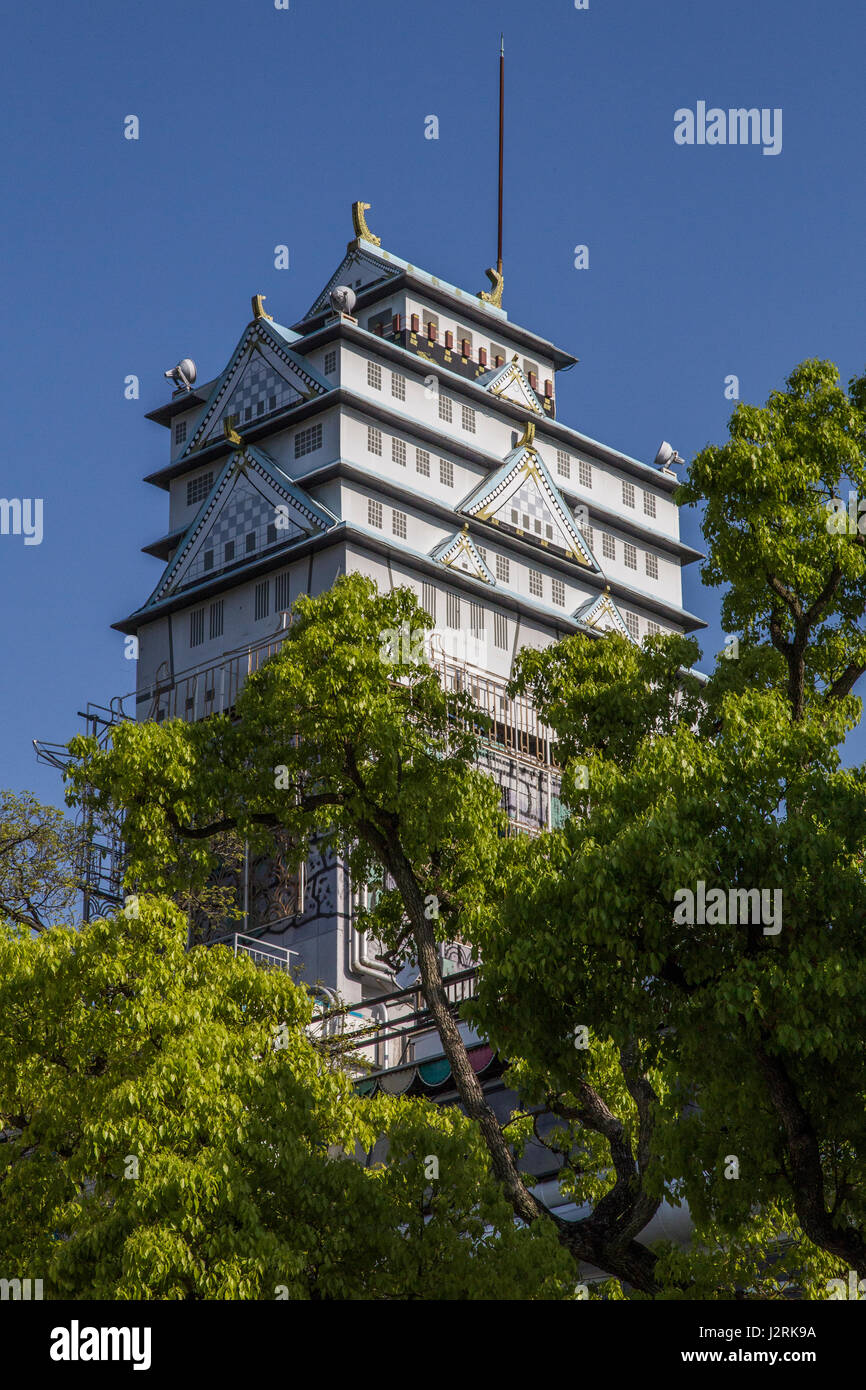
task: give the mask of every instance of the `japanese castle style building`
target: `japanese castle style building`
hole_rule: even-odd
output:
[[[490,270],[491,292],[470,294],[382,249],[366,222],[367,203],[353,205],[354,237],[334,274],[300,320],[286,328],[266,314],[261,295],[221,375],[198,387],[189,360],[170,374],[180,383],[169,401],[147,417],[169,430],[169,458],[145,480],[169,494],[167,532],[143,548],[165,565],[149,599],[115,627],[139,640],[136,719],[197,718],[231,707],[243,679],[280,645],[294,599],[328,589],[340,574],[360,571],[383,589],[408,585],[435,621],[434,659],[443,681],[470,691],[495,719],[483,762],[500,783],[510,820],[528,832],[556,822],[559,810],[548,739],[527,702],[505,698],[505,686],[520,648],[544,646],[573,631],[618,631],[635,642],[654,632],[688,632],[705,625],[682,606],[681,567],[700,556],[680,541],[674,474],[665,466],[649,466],[585,436],[557,420],[555,375],[577,359],[509,318],[502,306],[502,274]],[[301,979],[355,1005],[397,988],[371,940],[352,930],[353,914],[369,889],[351,883],[342,863],[326,863],[314,849],[300,882],[272,864],[246,866],[244,934],[289,949]]]

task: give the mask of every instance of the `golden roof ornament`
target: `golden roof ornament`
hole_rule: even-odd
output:
[[[374,245],[381,245],[381,240],[371,232],[366,221],[365,212],[371,208],[371,204],[359,201],[353,203],[352,208],[353,227],[357,238],[365,240]]]
[[[494,307],[501,308],[502,302],[504,279],[502,273],[492,268],[488,268],[485,272],[491,283],[491,292],[481,291],[477,297],[483,301],[489,303]]]
[[[242,448],[244,444],[243,439],[233,426],[231,417],[224,417],[223,422],[224,439],[236,448]]]
[[[529,420],[525,423],[523,435],[519,440],[516,446],[518,448],[525,448],[534,453],[535,451],[535,431],[536,427],[534,421]]]
[[[273,322],[273,317],[264,310],[263,303],[266,296],[261,294],[252,295],[252,306],[253,316],[255,320],[262,319],[267,319]]]

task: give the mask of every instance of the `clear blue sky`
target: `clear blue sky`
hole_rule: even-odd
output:
[[[278,322],[297,319],[335,267],[351,234],[350,202],[363,198],[385,247],[463,287],[478,290],[495,255],[497,51],[504,28],[508,68],[505,265],[509,316],[576,353],[581,363],[559,381],[559,414],[570,425],[649,461],[664,436],[686,457],[725,436],[724,377],[737,373],[743,399],[759,402],[806,356],[831,357],[846,379],[864,369],[863,59],[866,21],[862,0],[734,0],[711,5],[690,0],[591,0],[587,12],[566,1],[293,0],[285,13],[268,0],[90,0],[84,4],[50,2],[6,9],[0,97],[4,134],[2,301],[3,446],[0,496],[43,497],[45,533],[40,547],[0,536],[2,669],[0,700],[0,784],[61,801],[58,775],[35,764],[30,739],[66,740],[88,698],[103,704],[135,683],[120,636],[109,627],[147,597],[161,568],[139,548],[167,530],[166,494],[141,484],[141,476],[166,462],[166,433],[142,416],[169,396],[162,372],[188,353],[205,381],[220,371],[250,315],[250,294],[263,291]],[[698,103],[783,109],[783,152],[765,157],[759,147],[680,147],[674,144],[674,110]],[[706,650],[718,650],[717,593],[703,590],[695,565],[686,571],[684,603],[711,621]],[[141,401],[124,401],[124,377],[141,377]],[[684,540],[701,545],[696,516],[683,516]],[[273,247],[290,247],[291,269],[274,270]],[[590,269],[572,268],[577,243],[590,246]],[[140,117],[140,140],[122,138],[129,113]],[[424,117],[439,116],[440,140],[424,139]],[[848,752],[865,755],[859,731]]]

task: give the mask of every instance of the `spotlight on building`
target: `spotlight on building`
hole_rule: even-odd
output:
[[[352,288],[342,285],[333,287],[329,295],[331,306],[335,313],[351,316],[355,307],[356,297]]]
[[[673,465],[677,465],[685,462],[667,441],[662,441],[654,460],[654,464],[661,468],[669,469]]]
[[[197,374],[195,363],[189,358],[184,358],[173,368],[165,372],[164,376],[177,384],[178,389],[189,391],[195,382]]]

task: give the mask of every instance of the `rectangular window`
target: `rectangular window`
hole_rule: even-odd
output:
[[[446,595],[447,623],[448,629],[460,629],[460,601],[459,596],[450,592]]]
[[[422,606],[435,623],[436,617],[436,602],[437,592],[435,587],[432,583],[422,582]]]
[[[383,525],[383,509],[382,504],[378,501],[371,498],[368,501],[368,524],[378,529],[382,529]]]
[[[392,438],[392,460],[401,466],[406,467],[406,445],[405,441],[396,438]]]
[[[213,473],[209,472],[193,479],[187,483],[187,506],[202,501],[209,493],[213,484]]]
[[[430,477],[430,455],[428,451],[420,449],[416,449],[416,468],[418,473],[426,477]]]
[[[275,576],[275,612],[281,612],[289,611],[290,606],[290,572],[286,571]]]
[[[266,544],[271,545],[275,544],[277,540],[277,530],[275,522],[267,525],[266,536]]]
[[[256,536],[255,532],[251,532],[246,535],[245,541],[246,553],[250,554],[254,552],[256,548]]]
[[[382,456],[382,431],[372,426],[368,426],[368,451],[373,454]]]
[[[635,489],[633,484],[627,481],[623,480],[622,485],[622,496],[623,504],[631,508],[635,508]]]
[[[483,605],[474,601],[470,601],[469,606],[469,615],[470,629],[475,636],[483,635],[485,628],[485,614]]]
[[[401,401],[405,401],[406,397],[406,378],[397,373],[393,373],[391,379],[391,391],[392,397]]]
[[[196,647],[204,642],[204,620],[205,612],[204,607],[190,612],[190,625],[189,644],[191,648]]]
[[[624,562],[627,568],[633,569],[637,569],[637,555],[636,546],[625,541],[624,546]]]
[[[399,538],[406,539],[407,533],[407,514],[396,510],[392,514],[392,526],[393,534]]]
[[[476,431],[476,423],[475,410],[468,406],[462,405],[462,426],[465,431],[475,433]]]
[[[566,478],[570,478],[570,458],[567,452],[563,450],[557,450],[557,471],[559,475]]]
[[[255,589],[255,606],[254,611],[256,622],[265,618],[269,615],[270,580],[264,580],[256,584]]]
[[[494,613],[494,640],[495,646],[499,649],[507,649],[508,642],[507,629],[507,619],[505,615],[498,613]]]
[[[591,465],[586,461],[582,459],[578,460],[579,477],[580,484],[586,488],[591,490],[592,486],[592,470]]]
[[[591,524],[587,522],[581,528],[584,538],[591,551],[594,547],[594,537],[593,528]]]
[[[304,456],[319,449],[322,444],[322,424],[318,423],[305,429],[300,430],[295,436],[294,443],[294,455],[296,459]]]
[[[602,543],[603,557],[607,559],[616,559],[616,547],[614,537],[605,531],[602,535]]]
[[[211,640],[221,637],[223,634],[223,625],[224,601],[221,599],[210,604],[209,613],[209,636]]]
[[[214,552],[212,548],[204,551],[203,561],[204,559],[204,570],[208,571],[213,569],[214,561]]]
[[[509,558],[497,554],[495,562],[496,579],[504,583],[509,583]]]
[[[645,492],[643,498],[644,513],[648,516],[656,518],[656,498],[654,494]]]
[[[648,635],[657,635],[661,632],[661,628],[659,624],[652,620],[647,620],[647,631]]]
[[[630,635],[636,640],[639,638],[639,620],[637,615],[627,611],[624,615],[627,628]]]
[[[335,350],[327,351],[324,358],[324,375],[329,376],[335,373],[337,362],[337,354]]]
[[[368,361],[367,364],[367,384],[374,389],[381,390],[382,386],[382,368],[380,364]]]
[[[486,565],[488,561],[488,555],[487,548],[479,545],[477,545],[476,548],[481,558]]]
[[[444,421],[450,423],[452,422],[452,404],[451,399],[440,393],[438,403],[438,410],[439,418]]]
[[[645,556],[645,566],[647,576],[654,579],[658,579],[658,560],[656,555],[647,552]]]
[[[224,563],[228,564],[234,560],[235,554],[235,544],[234,540],[225,542]]]
[[[440,482],[445,486],[450,487],[454,487],[454,467],[452,462],[441,458],[439,462],[440,472]]]
[[[558,606],[565,607],[565,598],[566,594],[564,581],[554,577],[551,582],[551,592],[552,602]]]
[[[540,597],[543,595],[543,578],[542,573],[533,569],[529,569],[529,591],[533,596]]]
[[[176,445],[185,442],[187,437],[187,420],[176,422],[174,433],[174,441]]]

